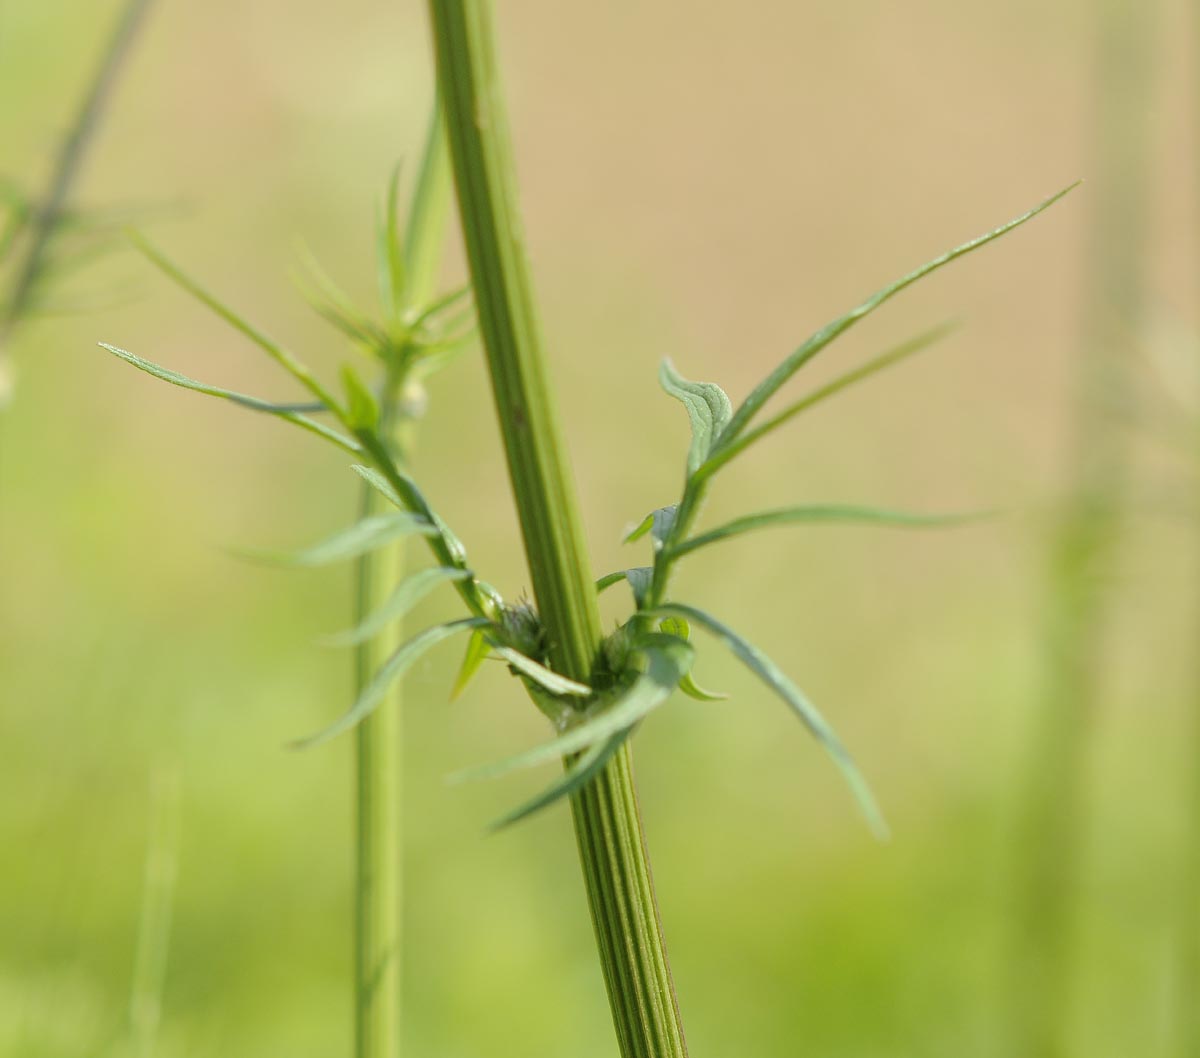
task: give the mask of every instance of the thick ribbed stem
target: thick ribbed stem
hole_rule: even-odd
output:
[[[550,661],[563,674],[581,680],[590,679],[601,641],[600,621],[575,492],[551,395],[521,233],[510,141],[496,66],[491,4],[485,0],[431,0],[439,76],[468,256],[497,409],[537,605],[547,636]],[[624,1058],[684,1058],[686,1052],[657,910],[627,750],[618,753],[595,781],[572,800],[579,852],[620,1048]]]

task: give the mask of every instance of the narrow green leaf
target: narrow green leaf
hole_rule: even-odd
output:
[[[294,276],[294,283],[311,308],[337,331],[361,348],[374,352],[386,346],[388,340],[386,335],[373,323],[352,309],[347,311],[325,298],[320,292],[310,288],[304,280]]]
[[[451,702],[459,697],[489,655],[491,649],[489,641],[481,629],[475,629],[472,633],[461,665],[450,696]]]
[[[601,593],[613,585],[623,580],[628,582],[632,591],[636,605],[640,607],[653,578],[653,567],[635,567],[605,575],[596,582],[597,594]]]
[[[487,828],[494,833],[528,817],[562,799],[570,796],[587,785],[603,768],[629,737],[633,729],[624,729],[603,743],[592,746],[571,763],[563,774],[537,796],[493,823]]]
[[[993,512],[976,512],[942,515],[924,515],[851,505],[806,505],[763,512],[736,519],[722,526],[684,541],[672,548],[670,556],[674,559],[708,545],[759,529],[792,524],[846,523],[898,528],[940,528],[970,523],[987,517]]]
[[[409,309],[425,304],[436,288],[451,204],[452,186],[447,143],[439,100],[434,100],[420,169],[407,220],[403,248],[403,260],[408,273],[407,305]]]
[[[420,348],[420,353],[413,365],[411,377],[417,381],[426,379],[438,373],[461,356],[464,351],[469,348],[477,337],[477,331],[473,327],[465,333],[448,338],[422,344]]]
[[[703,627],[723,642],[730,651],[784,701],[797,715],[838,766],[855,797],[869,825],[878,838],[887,838],[887,828],[869,787],[849,753],[817,708],[769,657],[714,617],[696,608],[678,603],[666,603],[647,613],[651,616],[665,617],[678,616]]]
[[[351,453],[358,455],[362,450],[357,442],[301,413],[299,409],[312,406],[291,404],[277,404],[197,381],[115,346],[101,342],[100,346],[126,362],[158,379],[180,387],[227,400],[250,409],[272,415],[296,425],[329,441]]]
[[[435,567],[419,571],[401,582],[383,604],[354,629],[324,637],[323,642],[330,646],[352,646],[369,640],[393,622],[403,617],[441,584],[465,580],[471,576],[470,571],[451,567]]]
[[[466,550],[461,541],[440,516],[432,508],[412,479],[393,464],[391,470],[404,485],[407,495],[402,498],[394,485],[385,476],[375,469],[361,465],[353,465],[352,469],[376,489],[397,508],[414,512],[434,526],[445,547],[452,564],[459,568],[466,568]]]
[[[691,424],[692,438],[687,461],[689,476],[708,458],[714,445],[732,416],[732,405],[724,391],[717,384],[690,381],[679,374],[669,359],[664,359],[660,365],[659,380],[663,389],[684,404]]]
[[[333,724],[312,736],[290,743],[293,749],[306,749],[324,743],[356,725],[377,708],[395,682],[423,655],[436,644],[461,631],[485,627],[491,623],[486,618],[470,617],[430,628],[402,644],[388,659],[367,685],[349,710]]]
[[[376,347],[386,342],[386,335],[365,315],[357,308],[349,297],[326,272],[309,247],[302,242],[298,244],[298,254],[306,273],[294,272],[293,279],[301,293],[313,308],[337,329],[356,342],[365,346]]]
[[[659,549],[669,534],[676,518],[678,505],[674,504],[656,509],[649,514],[625,536],[624,543],[633,542],[650,533],[655,551]]]
[[[315,567],[355,558],[379,548],[397,539],[411,535],[436,536],[436,528],[423,518],[407,512],[398,512],[392,514],[372,515],[308,548],[292,553],[263,550],[239,549],[238,553],[251,559],[289,566]]]
[[[408,506],[385,476],[373,468],[356,464],[350,468],[374,488],[386,499],[396,507],[402,510],[408,509]]]
[[[1077,181],[1020,216],[941,255],[880,290],[850,311],[817,331],[778,366],[763,382],[758,385],[737,409],[718,443],[717,451],[734,441],[768,400],[795,372],[840,335],[902,291],[926,276],[955,260],[985,245],[1024,224],[1048,208],[1079,185]]]
[[[942,338],[957,329],[957,323],[944,323],[888,350],[855,369],[847,372],[803,398],[795,402],[763,424],[746,432],[727,445],[722,446],[702,464],[697,473],[698,477],[707,478],[726,463],[758,441],[803,412],[819,404],[849,387],[928,348]]]
[[[381,304],[388,319],[399,320],[404,303],[404,292],[406,279],[398,214],[399,183],[401,167],[398,163],[393,169],[388,184],[381,217],[377,227],[378,280]]]
[[[140,251],[167,276],[264,351],[335,414],[342,418],[342,410],[330,392],[293,355],[256,328],[202,287],[139,233],[131,233],[131,240]]]
[[[346,420],[348,427],[354,430],[374,430],[378,425],[380,413],[378,402],[350,365],[344,365],[341,372],[344,387],[347,394]]]
[[[669,698],[694,661],[694,651],[687,643],[675,637],[652,633],[640,638],[633,647],[634,655],[645,665],[628,687],[614,696],[608,697],[581,713],[574,714],[579,718],[552,740],[501,761],[464,771],[451,776],[452,782],[492,778],[519,769],[535,766],[588,748],[634,726]]]
[[[492,650],[523,675],[554,695],[569,695],[585,697],[592,693],[592,689],[584,684],[570,679],[557,673],[517,650],[492,640],[491,644]]]
[[[439,314],[457,305],[471,295],[472,289],[470,284],[464,284],[437,298],[430,303],[412,320],[413,330],[445,322],[436,320]],[[462,313],[451,318],[448,327],[451,329],[473,319],[474,313],[473,307],[468,307]]]

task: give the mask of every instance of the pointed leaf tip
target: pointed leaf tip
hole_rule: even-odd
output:
[[[138,369],[160,380],[176,386],[228,401],[255,411],[269,414],[298,426],[322,438],[355,455],[361,454],[361,446],[354,440],[302,413],[303,406],[272,402],[201,382],[155,363],[109,343],[99,342],[99,346]]]

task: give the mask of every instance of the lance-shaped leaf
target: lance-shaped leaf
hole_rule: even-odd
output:
[[[392,685],[422,656],[435,645],[459,632],[486,627],[491,623],[486,618],[470,617],[430,628],[404,643],[392,654],[362,691],[358,698],[347,712],[333,724],[310,737],[292,742],[292,748],[305,749],[324,743],[358,724],[375,710],[384,699]]]
[[[492,650],[520,673],[553,695],[569,695],[585,697],[592,693],[592,689],[587,685],[570,679],[557,673],[517,650],[493,640],[491,644]]]
[[[379,425],[380,409],[377,400],[350,365],[344,365],[341,372],[344,387],[347,394],[347,403],[345,420],[349,428],[358,431],[373,431]]]
[[[200,382],[110,344],[98,343],[105,349],[130,364],[162,381],[191,390],[230,401],[256,411],[272,415],[296,425],[329,441],[351,453],[360,454],[361,448],[357,442],[301,413],[299,409],[313,407],[309,405],[284,404],[271,402]]]
[[[403,259],[407,274],[406,296],[408,308],[425,304],[435,288],[440,265],[453,192],[447,141],[439,99],[435,98],[430,117],[425,146],[404,233]]]
[[[977,237],[937,257],[880,290],[847,313],[818,330],[789,356],[761,383],[757,386],[735,412],[717,445],[717,451],[737,438],[767,401],[801,367],[848,329],[869,315],[893,297],[926,276],[965,255],[985,245],[1024,224],[1051,206],[1079,184],[1074,184],[1047,199],[1034,208],[993,230]]]
[[[344,413],[331,393],[289,352],[211,294],[141,235],[135,233],[131,237],[135,246],[169,278],[200,301],[265,352],[307,389],[332,412],[341,418]]]
[[[381,606],[370,614],[354,629],[326,637],[323,641],[329,646],[351,646],[367,641],[393,622],[404,616],[441,584],[465,580],[472,575],[470,571],[451,567],[434,567],[422,570],[403,580]]]
[[[481,629],[477,629],[472,632],[457,676],[450,695],[451,701],[459,697],[489,655],[491,648],[487,638]]]
[[[366,348],[377,349],[387,344],[387,336],[377,325],[358,310],[351,300],[328,275],[307,246],[301,243],[299,250],[301,261],[308,274],[293,273],[293,280],[303,297],[321,317],[352,341]]]
[[[990,512],[976,512],[941,515],[926,515],[853,505],[804,505],[763,512],[739,518],[705,533],[690,538],[671,548],[670,557],[674,559],[708,545],[759,529],[796,524],[845,523],[898,528],[936,528],[963,524],[989,517]]]
[[[312,546],[296,552],[282,552],[266,550],[239,549],[239,554],[253,560],[291,566],[316,567],[359,557],[405,536],[415,535],[430,536],[436,535],[436,528],[423,518],[407,511],[370,516]]]
[[[706,478],[755,443],[799,415],[852,386],[926,349],[956,329],[955,323],[945,323],[891,348],[860,366],[841,375],[790,405],[764,423],[745,432],[731,443],[722,446],[700,466],[696,475],[699,479]]]
[[[653,567],[635,567],[608,574],[598,579],[596,583],[597,593],[601,593],[613,585],[623,580],[628,582],[632,591],[636,605],[640,607],[653,578]]]
[[[633,542],[650,533],[654,549],[657,550],[662,547],[674,524],[677,515],[678,505],[672,504],[654,510],[632,529],[627,534],[624,539],[625,543]]]
[[[650,616],[680,617],[707,630],[724,643],[730,651],[786,703],[801,720],[838,766],[855,797],[872,831],[880,838],[886,838],[888,830],[869,787],[850,754],[818,709],[769,657],[714,617],[694,607],[678,603],[666,603],[646,613]]]
[[[398,199],[400,166],[396,165],[393,169],[386,193],[382,215],[378,225],[377,236],[378,278],[381,302],[389,318],[398,320],[404,301],[405,269],[398,214]]]
[[[623,691],[600,701],[585,711],[554,739],[498,762],[461,772],[451,777],[454,782],[491,778],[519,769],[539,765],[589,748],[633,727],[659,706],[666,702],[690,668],[694,658],[694,650],[688,643],[674,636],[650,632],[637,640],[631,648],[641,667],[634,679]]]
[[[689,476],[708,458],[714,446],[733,414],[731,402],[723,390],[714,383],[696,382],[686,379],[677,372],[669,359],[664,359],[660,367],[659,380],[664,390],[684,404],[691,424],[692,437],[687,463]]]
[[[465,284],[434,299],[412,319],[411,326],[413,330],[441,330],[449,332],[465,325],[474,318],[474,308],[469,305],[445,320],[439,319],[440,315],[459,305],[471,296],[472,290],[471,284]]]
[[[624,729],[604,742],[593,746],[584,752],[568,766],[562,775],[535,797],[490,825],[489,830],[495,832],[522,820],[566,797],[571,796],[591,782],[631,735],[633,729]]]
[[[397,482],[405,489],[402,496],[395,484],[376,469],[355,464],[351,468],[395,506],[400,509],[416,513],[435,527],[437,536],[441,539],[451,564],[458,568],[466,568],[466,550],[460,539],[430,505],[413,480],[392,463],[386,451],[376,453],[380,458],[387,459],[389,467]]]

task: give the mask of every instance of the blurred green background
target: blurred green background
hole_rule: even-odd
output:
[[[1039,697],[1047,539],[1063,489],[1084,326],[1086,270],[1109,168],[1096,146],[1096,3],[679,3],[584,5],[507,0],[499,12],[529,243],[598,573],[629,564],[622,528],[676,495],[686,444],[686,418],[654,383],[660,357],[740,396],[805,335],[893,277],[1084,176],[1086,185],[1035,223],[916,289],[827,352],[806,374],[819,380],[930,324],[961,316],[965,328],[916,362],[796,422],[721,483],[710,516],[807,501],[865,502],[924,510],[1005,509],[1006,517],[980,527],[919,535],[829,528],[772,532],[696,556],[678,590],[763,645],[822,704],[871,778],[895,832],[890,845],[873,842],[833,769],[792,718],[715,648],[701,654],[700,682],[734,692],[729,703],[674,702],[636,740],[642,803],[688,1039],[696,1056],[954,1056],[998,1054],[1012,960],[1012,901],[1024,854],[1015,825]],[[341,456],[280,425],[154,382],[96,348],[105,339],[215,384],[280,398],[294,391],[259,353],[124,251],[72,282],[80,301],[115,297],[112,308],[33,323],[19,334],[17,398],[0,422],[0,1052],[19,1058],[122,1054],[156,774],[178,777],[178,873],[158,1055],[331,1057],[350,1051],[350,741],[295,755],[282,745],[341,711],[350,695],[350,659],[313,641],[346,625],[351,599],[342,572],[279,572],[238,563],[228,545],[300,545],[351,519],[356,485]],[[422,3],[160,0],[124,73],[78,191],[81,205],[163,204],[153,237],[233,305],[327,371],[349,354],[290,285],[298,236],[357,298],[373,298],[372,215],[392,164],[419,151],[432,80]],[[543,722],[497,664],[457,703],[445,701],[458,653],[450,648],[416,670],[407,690],[407,1053],[442,1058],[610,1057],[615,1047],[565,807],[495,837],[483,827],[549,776],[449,788],[445,774],[544,738]],[[1132,462],[1135,500],[1106,579],[1110,618],[1086,739],[1087,816],[1069,1027],[1077,1052],[1098,1058],[1176,1054],[1179,890],[1193,755],[1195,523],[1164,515],[1195,469],[1115,424]],[[1144,7],[1153,57],[1140,126],[1145,189],[1146,327],[1126,338],[1130,372],[1153,391],[1155,350],[1192,352],[1196,325],[1195,93],[1189,5],[1165,1]],[[40,183],[120,5],[110,0],[0,0],[0,171],[29,187]],[[473,351],[435,380],[416,473],[486,575],[511,597],[528,584],[483,370]],[[414,623],[455,613],[439,598]],[[456,235],[446,281],[464,273]]]

